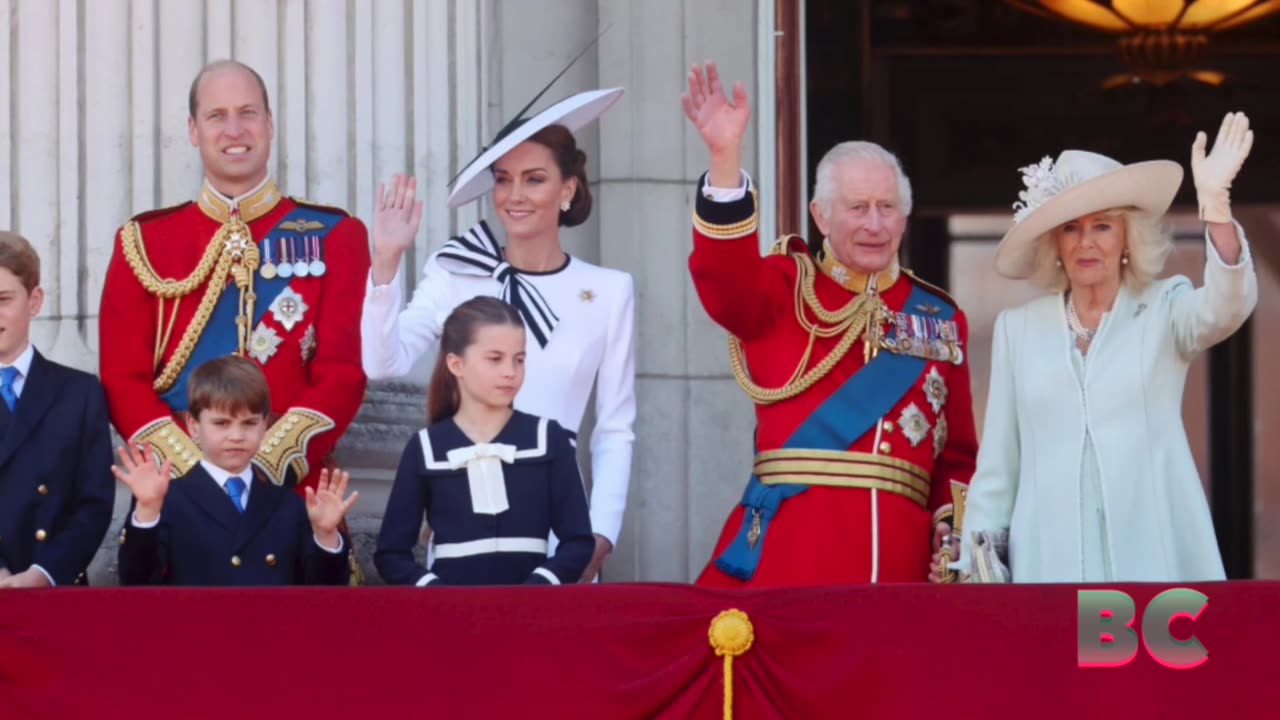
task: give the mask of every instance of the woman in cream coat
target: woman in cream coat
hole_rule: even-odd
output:
[[[1207,240],[1204,286],[1197,289],[1183,276],[1155,280],[1173,246],[1159,226],[1183,179],[1182,166],[1166,160],[1124,166],[1101,155],[1071,150],[1023,170],[1025,184],[1014,225],[998,247],[996,269],[1006,277],[1035,279],[1055,292],[1001,314],[995,323],[990,391],[982,443],[962,517],[964,541],[960,561],[952,565],[966,580],[1027,582],[1204,581],[1224,579],[1225,575],[1208,506],[1180,417],[1188,364],[1201,352],[1227,338],[1245,322],[1256,304],[1256,275],[1242,229],[1231,218],[1228,189],[1248,153],[1253,137],[1244,114],[1228,114],[1207,157],[1205,133],[1199,133],[1192,148],[1192,169]]]

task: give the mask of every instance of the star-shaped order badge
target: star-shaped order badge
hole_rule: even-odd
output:
[[[926,376],[923,387],[926,396],[931,407],[936,415],[940,413],[943,406],[945,405],[948,393],[946,384],[944,379],[938,371],[936,366],[932,366],[930,371]]]
[[[301,321],[309,308],[302,296],[291,288],[286,287],[276,298],[269,308],[276,321],[288,331],[292,331],[295,326]]]
[[[264,364],[275,354],[284,340],[273,328],[264,324],[259,324],[250,337],[248,354],[260,363]]]
[[[929,435],[930,425],[927,418],[915,403],[911,403],[900,413],[899,422],[903,435],[907,437],[913,447],[917,446]]]

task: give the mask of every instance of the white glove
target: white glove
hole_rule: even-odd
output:
[[[1207,137],[1203,131],[1198,133],[1192,146],[1192,171],[1200,208],[1200,219],[1207,223],[1228,223],[1232,221],[1229,191],[1231,184],[1249,153],[1253,140],[1253,133],[1249,128],[1248,118],[1242,113],[1227,113],[1224,118],[1211,151],[1206,158],[1205,150]]]

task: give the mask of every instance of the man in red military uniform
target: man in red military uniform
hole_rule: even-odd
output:
[[[945,293],[918,280],[898,264],[898,251],[911,203],[909,184],[894,156],[873,143],[838,144],[819,164],[812,213],[825,237],[820,251],[812,253],[800,237],[783,238],[766,258],[760,255],[754,191],[741,165],[741,144],[749,116],[746,94],[738,83],[732,104],[724,94],[715,66],[692,68],[684,109],[710,149],[710,170],[698,186],[690,267],[695,287],[708,314],[731,334],[731,364],[740,384],[757,405],[756,462],[741,503],[732,512],[699,584],[730,587],[926,581],[932,557],[951,533],[953,485],[961,493],[975,468],[976,444],[966,350],[966,318]]]
[[[124,439],[150,447],[161,459],[173,459],[175,475],[185,474],[202,456],[186,432],[187,377],[201,362],[235,352],[259,362],[270,384],[273,422],[253,462],[261,474],[278,485],[314,485],[323,461],[355,416],[367,384],[361,365],[359,320],[370,262],[366,228],[343,211],[283,197],[266,170],[274,128],[265,87],[257,73],[239,62],[221,61],[205,67],[193,82],[189,102],[189,136],[201,155],[206,178],[195,201],[137,216],[119,230],[104,285],[100,324],[101,373],[112,421]]]

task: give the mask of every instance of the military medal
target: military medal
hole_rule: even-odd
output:
[[[958,331],[955,322],[901,312],[891,312],[890,317],[890,325],[894,331],[892,338],[882,338],[882,346],[895,353],[955,364],[962,364],[964,355],[959,342]]]
[[[260,268],[260,273],[263,279],[268,280],[274,279],[277,275],[277,267],[272,261],[270,236],[262,243],[262,247],[264,258],[264,262]]]
[[[306,277],[309,273],[309,266],[307,260],[302,256],[306,253],[305,242],[304,244],[303,253],[298,253],[294,254],[295,260],[293,268],[294,275],[300,278]],[[294,242],[295,238],[290,238],[291,249],[291,253],[293,252]]]
[[[294,270],[294,265],[292,261],[292,248],[286,237],[279,238],[280,256],[281,263],[278,268],[278,275],[282,278],[288,278],[292,277]]]
[[[310,238],[313,250],[312,260],[310,264],[309,269],[311,275],[317,277],[321,276],[325,273],[326,269],[325,263],[320,258],[321,252],[319,236],[312,236]]]

